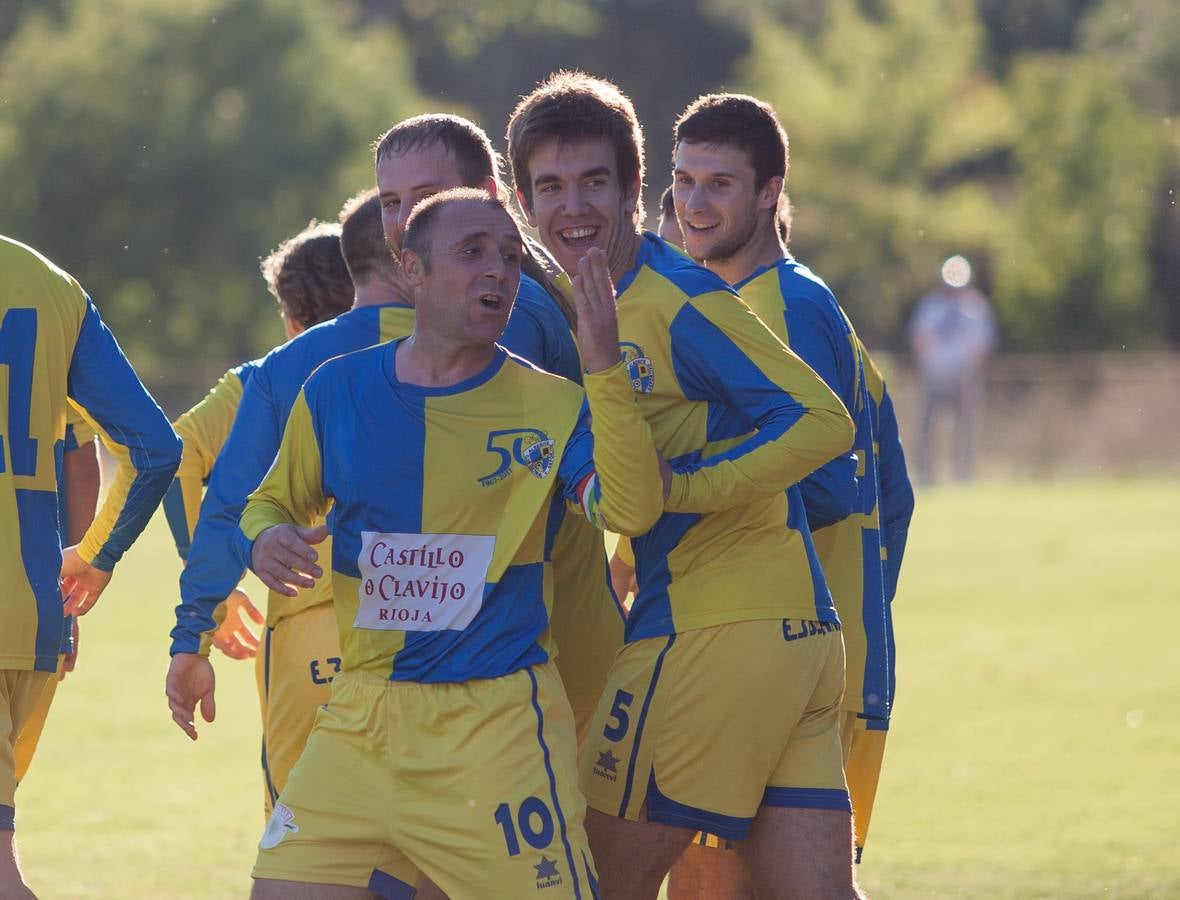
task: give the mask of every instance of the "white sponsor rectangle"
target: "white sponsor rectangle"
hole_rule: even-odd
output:
[[[353,627],[376,630],[419,631],[462,630],[468,626],[482,607],[483,595],[494,551],[495,537],[488,535],[383,533],[364,531],[358,561],[360,573],[359,604]]]

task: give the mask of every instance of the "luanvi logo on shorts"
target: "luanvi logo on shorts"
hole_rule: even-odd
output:
[[[655,375],[652,361],[644,353],[643,348],[633,342],[620,342],[621,357],[626,367],[633,389],[637,393],[649,394],[653,392]]]
[[[540,864],[533,865],[536,871],[536,888],[540,889],[558,886],[563,882],[556,861],[551,860],[542,855]]]
[[[621,760],[613,756],[613,752],[609,749],[598,753],[598,757],[593,770],[596,775],[612,782],[617,781],[617,765]]]
[[[513,462],[525,467],[535,477],[543,479],[549,475],[553,465],[555,442],[539,429],[506,429],[489,432],[486,448],[487,452],[499,456],[498,467],[477,480],[484,488],[495,484],[508,476]]]
[[[275,806],[271,817],[268,822],[259,844],[260,849],[271,849],[278,845],[288,833],[295,833],[299,832],[299,826],[294,821],[294,813],[284,804],[280,802],[275,804]]]

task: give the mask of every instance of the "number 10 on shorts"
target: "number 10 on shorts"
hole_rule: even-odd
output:
[[[521,803],[514,822],[510,805],[504,802],[496,808],[494,819],[502,828],[509,857],[519,856],[521,850],[517,830],[527,843],[536,850],[543,850],[549,846],[554,836],[554,821],[551,812],[542,800],[531,795]]]

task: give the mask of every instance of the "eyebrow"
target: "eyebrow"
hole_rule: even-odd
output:
[[[708,177],[724,177],[734,179],[738,178],[737,174],[722,170],[721,170],[708,173]],[[693,173],[681,167],[678,166],[674,168],[673,175],[682,174],[692,176]]]
[[[604,166],[599,166],[580,173],[577,177],[579,180],[595,176],[606,175],[610,176],[611,172],[610,167]],[[545,183],[560,181],[560,179],[557,175],[548,173],[541,173],[536,176],[533,181],[534,185],[539,185]]]
[[[404,193],[411,195],[420,191],[435,188],[439,188],[442,186],[437,182],[429,182],[413,186]],[[379,197],[398,196],[397,192],[393,191],[383,191],[379,193]]]

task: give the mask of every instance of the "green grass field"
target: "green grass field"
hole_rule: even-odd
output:
[[[1175,562],[1180,544],[1180,481],[995,485],[932,490],[921,496],[896,609],[899,656],[899,698],[861,882],[877,898],[947,897],[1018,898],[1180,896],[1180,860],[1174,853],[1180,799],[1180,583]],[[219,658],[218,718],[191,744],[171,722],[162,690],[178,566],[159,517],[123,564],[96,611],[85,619],[79,669],[63,683],[37,758],[17,797],[19,838],[27,877],[43,898],[215,898],[244,896],[262,822],[256,705],[251,666]]]

